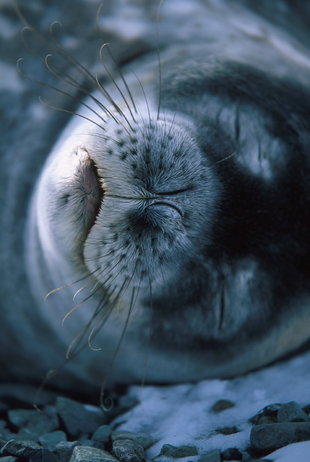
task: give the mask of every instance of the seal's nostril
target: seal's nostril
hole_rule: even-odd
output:
[[[95,222],[101,207],[101,203],[105,194],[101,179],[98,174],[97,168],[93,160],[89,156],[85,161],[81,170],[79,181],[79,187],[82,194],[83,202],[83,210],[82,215],[87,229],[90,229]]]
[[[83,173],[83,182],[84,190],[87,194],[94,195],[94,194],[98,195],[99,190],[104,196],[104,189],[101,182],[100,181],[100,176],[99,176],[97,168],[94,162],[90,157],[85,164],[85,167]]]

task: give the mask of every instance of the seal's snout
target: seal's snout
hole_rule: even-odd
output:
[[[84,259],[90,270],[100,281],[104,276],[109,278],[111,290],[115,287],[121,287],[127,279],[131,285],[143,286],[152,280],[154,284],[163,284],[163,275],[166,282],[176,271],[176,261],[183,262],[191,255],[199,252],[200,242],[197,238],[203,229],[212,230],[215,205],[218,199],[219,189],[217,179],[207,158],[203,154],[196,139],[194,128],[188,120],[166,114],[163,119],[158,119],[156,114],[151,118],[135,120],[134,132],[130,126],[122,130],[111,120],[107,125],[104,137],[96,135],[89,139],[88,149],[97,169],[97,175],[103,183],[103,198],[97,218],[84,243]],[[203,243],[208,241],[208,234]]]

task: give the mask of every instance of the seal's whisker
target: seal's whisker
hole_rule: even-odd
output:
[[[59,26],[60,24],[57,20],[50,25],[50,30],[51,36],[54,42],[56,50],[69,64],[73,64],[77,70],[91,82],[94,86],[98,87],[98,80],[81,62],[76,59],[60,45],[54,34],[54,31],[55,25]],[[118,107],[114,101],[111,97],[107,97],[108,92],[104,91],[103,93],[112,104],[116,107]],[[117,124],[121,123],[110,111],[110,115]],[[99,85],[99,90],[102,89]]]
[[[21,38],[23,43],[23,47],[30,53],[36,56],[38,55],[34,52],[34,51],[29,45],[26,39],[26,33],[29,32],[34,35],[37,35],[35,30],[32,26],[28,25],[25,25],[21,31]]]
[[[132,104],[134,109],[137,115],[137,109],[134,99],[124,75],[121,70],[120,67],[116,61],[110,49],[109,44],[107,44],[106,49],[108,52],[110,57],[116,66],[116,68],[123,83],[126,89]]]
[[[72,287],[74,285],[86,279],[88,279],[92,277],[92,274],[88,274],[73,282],[63,285],[59,287],[55,288],[47,293],[44,298],[45,301],[50,295],[51,295],[57,292],[66,288]],[[94,271],[96,271],[95,269]]]
[[[108,268],[104,268],[102,271],[98,276],[101,278],[106,276],[107,275],[108,275],[107,279],[104,281],[103,281],[102,285],[104,285],[108,283],[110,284],[118,277],[122,270],[120,267],[120,269],[115,275],[111,274],[109,275],[121,262],[126,257],[123,255],[122,254],[118,261],[114,264],[114,266]],[[127,255],[128,260],[130,260],[134,254],[133,250],[131,255]]]
[[[112,311],[115,307],[119,300],[122,293],[126,288],[127,279],[125,279],[122,284],[113,300],[113,294],[116,290],[116,288],[109,294],[107,304],[105,299],[102,299],[100,303],[98,304],[96,309],[95,316],[92,317],[91,324],[89,324],[90,333],[89,333],[87,341],[88,346],[93,350],[98,351],[102,349],[101,347],[93,347],[92,342],[95,337],[100,331],[104,325],[107,321]],[[96,320],[97,324],[92,327],[91,326]],[[101,321],[96,319],[101,315]],[[104,312],[104,308],[108,308],[105,310]]]
[[[105,89],[99,81],[98,77],[96,75],[96,83],[99,90],[112,104],[116,110],[125,120],[129,126],[132,131],[132,128],[127,118],[121,109],[116,103],[114,100]],[[129,136],[130,136],[130,132],[129,132],[124,124],[118,119],[117,118],[117,123],[122,126]],[[116,117],[114,115],[112,116],[115,121]]]
[[[113,116],[109,110],[98,100],[91,94],[86,90],[72,77],[68,74],[64,72],[65,77],[61,76],[52,66],[48,61],[53,55],[51,54],[47,54],[44,61],[47,69],[53,76],[77,89],[88,96],[109,116]],[[88,109],[100,119],[104,123],[106,123],[106,119],[105,119],[91,106],[83,101],[82,105]],[[65,91],[61,90],[62,94]],[[69,96],[69,94],[66,95]],[[61,89],[56,89],[59,90]]]
[[[51,48],[68,63],[74,65],[75,69],[80,72],[80,74],[90,79],[93,85],[97,82],[95,77],[91,74],[85,66],[84,66],[62,47],[57,40],[54,33],[55,26],[61,26],[60,21],[54,21],[50,26],[50,35],[53,41],[54,47],[27,22],[18,8],[16,6],[17,13],[24,24],[26,24],[22,31],[22,39],[25,45],[25,48],[31,53],[36,55],[29,45],[28,47],[24,32],[29,31],[34,35],[49,48]],[[49,53],[44,60],[39,56],[40,59],[44,64],[49,72],[55,77],[76,88],[83,93],[88,96],[108,115],[114,119],[116,123],[120,123],[119,121],[108,108],[103,105],[104,104],[94,97],[92,93],[87,90],[75,79],[64,71],[62,71],[63,77],[54,69],[48,63],[46,58],[53,55]],[[39,85],[44,83],[33,79],[31,80]],[[51,86],[49,87],[59,91],[61,90]],[[66,95],[74,98],[71,94]],[[114,101],[110,98],[107,98],[112,102]],[[45,82],[44,86],[49,86]],[[84,105],[83,101],[79,101]],[[99,114],[95,114],[100,118]],[[22,75],[26,77],[28,76]]]
[[[92,281],[89,281],[87,284],[79,288],[74,294],[72,300],[75,301],[75,300],[80,293],[91,285]],[[92,288],[91,290],[93,290]]]
[[[51,74],[58,79],[77,89],[84,94],[92,99],[99,108],[104,111],[107,116],[112,117],[118,124],[119,122],[115,117],[111,111],[97,98],[80,84],[81,83],[72,76],[64,71],[63,70],[61,75],[54,67],[54,69],[48,61],[53,55],[51,54],[47,54],[44,61],[46,67]],[[100,119],[106,122],[97,112],[93,111]]]
[[[51,89],[72,99],[76,101],[76,97],[65,91],[48,83],[41,81],[29,76],[29,75],[22,71],[21,67],[21,63],[25,61],[23,58],[19,58],[16,63],[17,72],[24,78],[43,87]],[[50,108],[66,113],[73,115],[76,115],[92,123],[97,126],[102,130],[105,131],[105,127],[96,122],[90,118],[79,113],[71,110],[55,106],[54,106],[44,101],[39,96],[39,100],[45,105]],[[87,103],[81,101],[82,105],[91,111],[94,112],[100,117]]]
[[[139,292],[139,287],[133,287],[130,301],[128,310],[123,328],[119,339],[110,361],[109,374],[111,377],[114,364],[127,330],[130,318],[138,296]],[[101,385],[100,400],[100,405],[103,409],[104,407],[103,399],[104,395],[106,386],[107,376]],[[127,278],[130,279],[126,281],[128,286],[134,276],[136,268],[135,265],[131,278]]]
[[[74,359],[72,358],[76,356],[80,353],[79,352],[83,350],[87,344],[81,344],[83,338],[89,330],[92,324],[98,315],[101,311],[105,301],[107,298],[107,294],[104,294],[99,304],[98,304],[96,309],[92,315],[90,319],[85,325],[75,336],[69,345],[66,352],[66,359],[69,360]],[[76,348],[76,350],[73,349]]]
[[[135,285],[132,290],[131,298],[128,311],[122,332],[120,338],[119,338],[117,346],[113,354],[112,361],[111,360],[112,364],[115,360],[117,356],[123,340],[127,330],[131,314],[135,305],[138,295],[139,291],[139,287],[136,288]],[[132,279],[134,275],[135,271],[134,270],[131,279]],[[131,281],[128,281],[128,285],[129,283]]]
[[[121,96],[124,102],[127,107],[134,122],[136,122],[136,120],[133,113],[131,108],[123,92],[120,87],[117,83],[112,74],[109,70],[107,66],[104,61],[103,54],[103,50],[104,48],[108,48],[108,44],[104,43],[101,47],[99,51],[100,60],[107,74],[111,81],[117,89]],[[132,128],[129,122],[126,117],[127,124]],[[111,56],[111,52],[109,49],[110,54]],[[124,114],[123,115],[125,118]]]
[[[68,114],[77,116],[92,123],[93,124],[104,131],[105,131],[105,127],[104,127],[90,118],[79,113],[74,111],[69,110],[59,107],[52,105],[45,101],[39,96],[39,100],[42,104],[51,109],[56,110],[60,112],[63,112]]]
[[[102,135],[101,133],[91,133],[90,136],[96,138],[96,137],[100,139],[105,141],[110,140],[115,141],[113,142],[117,143],[117,140],[113,138],[113,137],[109,135],[109,136]],[[97,152],[101,152],[102,151],[98,149]],[[89,135],[88,132],[87,135]]]
[[[76,311],[79,307],[92,297],[93,294],[89,294],[88,296],[84,298],[81,302],[78,303],[68,310],[68,311],[63,318],[61,322],[62,328],[65,322],[72,313]]]
[[[98,280],[93,286],[89,293],[82,301],[70,308],[66,314],[63,318],[61,323],[62,327],[63,325],[66,320],[75,310],[81,306],[87,301],[93,297],[97,291],[99,291],[102,287],[98,285]],[[83,286],[78,292],[85,289],[88,286]],[[93,276],[95,272],[94,271],[92,277],[95,277]],[[77,293],[73,295],[75,296]]]
[[[143,86],[141,81],[137,75],[136,73],[133,73],[135,77],[138,82],[143,94],[143,95],[147,110],[149,122],[151,125],[151,120],[150,109],[146,94]]]
[[[100,304],[97,307],[97,312],[96,317],[101,316],[103,319],[96,321],[99,323],[93,327],[92,327],[91,331],[88,337],[88,346],[93,349],[92,345],[92,341],[102,328],[107,321],[112,311],[117,304],[120,298],[123,291],[126,290],[126,285],[127,279],[125,279],[122,285],[113,299],[114,292],[116,291],[116,286],[109,294],[108,303],[105,303],[105,300],[102,300]],[[96,347],[95,351],[101,350],[101,347]],[[105,310],[104,312],[104,308],[108,308]],[[104,285],[102,283],[101,287]],[[95,321],[95,318],[92,320]]]
[[[157,50],[158,72],[158,99],[157,116],[157,120],[159,120],[161,108],[161,103],[162,83],[162,67],[161,63],[160,42],[160,31],[159,27],[160,21],[159,15],[160,17],[160,10],[163,0],[160,0],[157,7],[156,18],[156,34]]]
[[[143,387],[145,383],[145,376],[146,378],[149,362],[150,347],[151,341],[151,326],[149,322],[148,327],[148,331],[146,335],[147,341],[145,347],[145,355],[142,374],[141,385]],[[149,288],[150,306],[150,310],[152,314],[153,312],[153,296],[152,281],[150,277],[149,280]]]
[[[235,149],[232,153],[227,156],[223,158],[218,161],[215,162],[215,164],[219,164],[233,157],[237,154],[237,152]]]
[[[240,142],[240,133],[241,129],[240,120],[240,110],[238,105],[237,104],[236,110],[236,114],[234,127],[235,135],[235,139],[237,143],[238,146]]]
[[[171,137],[171,132],[174,126],[176,115],[176,111],[175,111],[172,118],[168,133],[167,134],[168,138]]]

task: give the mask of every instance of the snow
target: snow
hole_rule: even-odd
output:
[[[267,456],[272,462],[308,462],[310,459],[310,441],[305,441],[307,442],[295,443],[283,448],[280,449]]]
[[[283,403],[295,400],[299,405],[304,406],[310,403],[310,351],[294,358],[244,376],[228,380],[207,380],[194,384],[186,384],[171,386],[132,386],[128,391],[129,396],[138,400],[139,404],[114,422],[119,429],[135,432],[145,432],[151,434],[156,442],[148,451],[148,456],[152,458],[158,456],[163,444],[182,445],[195,445],[200,455],[210,450],[217,449],[223,450],[230,447],[245,449],[249,446],[249,439],[251,424],[247,421],[265,406],[274,403]],[[294,462],[310,460],[310,442],[289,445],[269,455],[268,459],[278,462]],[[221,399],[230,400],[236,405],[218,413],[211,411],[212,404]],[[236,426],[239,432],[228,435],[218,434],[215,429]],[[181,459],[196,461],[199,456]],[[169,458],[161,456],[161,462]]]

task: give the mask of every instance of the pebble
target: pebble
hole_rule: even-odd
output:
[[[96,448],[87,446],[76,446],[73,451],[72,455],[69,462],[118,462],[112,455],[105,451],[101,449]]]
[[[216,401],[210,409],[211,412],[215,413],[219,413],[224,411],[225,410],[230,408],[235,407],[235,405],[232,401],[224,399],[222,399],[217,401]]]
[[[8,416],[10,423],[19,429],[18,435],[30,439],[36,440],[42,433],[46,433],[55,430],[59,427],[58,417],[54,414],[49,415],[41,411],[31,410],[18,409],[8,411]]]
[[[98,427],[96,431],[94,432],[92,436],[92,440],[98,441],[104,443],[104,444],[108,442],[110,438],[111,434],[111,427],[108,425],[100,425],[102,426]]]
[[[64,425],[67,432],[73,437],[78,437],[87,434],[93,434],[99,426],[105,424],[107,420],[107,417],[99,407],[84,405],[76,401],[66,398],[58,397],[56,401],[56,409]]]
[[[263,423],[267,423],[276,422],[277,420],[277,415],[279,410],[282,404],[276,403],[269,405],[265,407],[256,414],[250,420],[251,424],[257,425]],[[263,420],[267,420],[267,422],[263,422]]]
[[[228,426],[226,427],[218,428],[214,431],[217,433],[219,433],[225,435],[229,435],[240,432],[239,431],[239,429],[235,426]]]
[[[310,439],[310,422],[283,422],[281,423],[257,425],[252,428],[250,438],[251,444],[253,448],[259,451],[271,451],[282,447],[288,444],[308,440]]]
[[[111,433],[111,437],[112,441],[118,440],[121,439],[129,439],[135,441],[139,444],[145,449],[147,449],[152,446],[155,442],[154,438],[153,438],[149,435],[145,433],[135,433],[124,431],[114,431]]]
[[[310,404],[306,405],[304,408],[303,406],[303,410],[309,417],[310,413]]]
[[[30,462],[58,462],[56,457],[48,449],[44,448],[36,442],[23,440],[22,441],[16,440],[9,440],[1,449],[1,454],[5,455],[9,455],[13,456],[26,458]]]
[[[102,442],[90,439],[80,439],[79,441],[79,445],[84,446],[95,447],[100,449],[104,449],[104,444]]]
[[[213,450],[201,455],[198,460],[198,462],[221,462],[221,454],[219,450]]]
[[[116,458],[123,462],[140,462],[145,460],[145,455],[144,448],[140,444],[133,440],[127,439],[118,439],[113,442],[112,447],[112,451]]]
[[[302,410],[302,409],[295,401],[291,401],[282,405],[278,411],[277,416],[278,423],[279,422],[305,422],[309,421],[307,414]]]
[[[221,452],[221,454],[222,460],[226,461],[237,460],[242,460],[242,453],[236,448],[229,448]]]
[[[49,432],[51,433],[46,433],[39,437],[38,441],[44,446],[50,450],[52,451],[56,448],[57,444],[63,441],[66,442],[67,438],[66,434],[62,431],[58,430],[59,431]]]
[[[74,449],[79,444],[77,441],[73,441],[69,442],[67,441],[63,441],[59,443],[58,443],[55,448],[53,452],[57,457],[59,462],[68,462],[72,454]]]
[[[162,446],[161,450],[160,455],[162,455],[174,458],[180,458],[194,456],[198,455],[198,451],[196,447],[194,446],[189,445],[185,445],[177,447],[169,444],[166,444]]]

